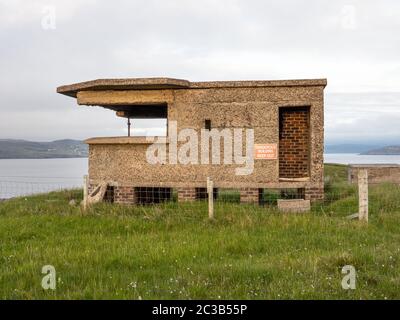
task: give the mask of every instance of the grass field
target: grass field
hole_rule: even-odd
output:
[[[0,202],[0,299],[293,299],[400,299],[400,190],[398,186],[387,184],[370,187],[370,224],[345,219],[346,214],[357,212],[356,187],[346,185],[346,166],[327,165],[325,172],[328,204],[315,206],[310,214],[284,215],[269,207],[231,204],[216,204],[215,221],[208,221],[206,203],[180,204],[173,203],[160,206],[127,207],[108,204],[94,205],[85,215],[78,206],[69,206],[68,201],[81,198],[80,190],[60,192]],[[57,290],[44,290],[41,286],[43,265],[53,265],[57,272]],[[341,268],[349,264],[357,269],[356,290],[343,290]]]

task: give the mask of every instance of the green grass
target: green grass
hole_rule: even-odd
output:
[[[400,299],[400,194],[399,187],[385,184],[370,188],[370,220],[368,225],[344,218],[348,213],[357,209],[356,188],[345,183],[346,166],[327,165],[325,169],[328,204],[316,204],[310,214],[294,215],[281,215],[274,208],[224,203],[216,203],[215,221],[207,221],[207,203],[181,204],[172,203],[159,206],[128,207],[106,204],[95,205],[84,214],[78,206],[68,206],[69,199],[81,199],[81,191],[75,190],[15,199],[0,204],[0,299],[293,299]],[[43,290],[41,286],[41,267],[52,264],[57,270],[57,290]],[[349,263],[357,269],[357,290],[343,290],[341,268]]]

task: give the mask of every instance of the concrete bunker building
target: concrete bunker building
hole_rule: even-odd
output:
[[[207,176],[212,179],[215,187],[214,194],[217,198],[219,189],[235,189],[240,191],[240,201],[246,203],[261,203],[264,190],[295,190],[299,198],[314,201],[323,199],[324,101],[323,91],[327,83],[326,79],[257,81],[232,81],[190,82],[186,80],[166,78],[131,78],[127,79],[103,79],[84,82],[58,87],[57,92],[77,99],[78,105],[99,106],[115,111],[117,116],[129,119],[135,128],[136,119],[164,119],[167,127],[175,121],[178,132],[189,127],[197,131],[217,129],[253,129],[255,150],[254,169],[250,175],[235,175],[236,164],[189,164],[171,163],[149,164],[146,158],[146,150],[153,142],[145,137],[135,136],[91,138],[85,141],[89,146],[89,189],[106,182],[108,186],[108,199],[117,203],[137,203],[156,202],[171,199],[174,191],[179,201],[191,201],[202,198],[206,187]],[[171,148],[167,128],[165,140],[167,149]],[[178,140],[178,146],[184,142]]]

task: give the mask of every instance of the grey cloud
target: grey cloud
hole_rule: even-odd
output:
[[[400,61],[400,39],[398,35],[400,24],[400,5],[399,1],[346,0],[332,1],[310,0],[256,1],[223,0],[219,1],[150,1],[46,0],[19,1],[0,0],[0,40],[2,44],[0,52],[0,136],[41,140],[70,137],[83,138],[90,136],[125,134],[126,124],[111,112],[100,108],[77,107],[74,99],[55,94],[55,88],[62,84],[107,77],[130,77],[165,76],[198,80],[309,78],[316,77],[328,77],[328,84],[326,98],[326,140],[391,138],[399,136],[397,127],[399,99]],[[41,29],[42,8],[53,4],[56,9],[56,30]],[[144,127],[154,127],[158,124],[148,123],[139,128],[143,133]]]
[[[400,92],[376,92],[372,93],[334,93],[326,95],[325,122],[325,132],[328,142],[346,141],[349,142],[386,142],[387,144],[398,143],[400,139],[400,132],[399,128],[400,118]]]

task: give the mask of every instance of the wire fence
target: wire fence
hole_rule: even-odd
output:
[[[379,183],[368,183],[368,174],[365,170],[365,179],[359,179],[355,181],[348,180],[346,167],[342,166],[337,167],[333,166],[327,168],[325,174],[323,194],[318,191],[314,194],[305,188],[282,188],[278,189],[262,188],[232,189],[216,188],[209,179],[204,187],[190,188],[144,187],[127,187],[123,188],[108,186],[105,193],[104,200],[108,202],[113,202],[146,206],[182,203],[185,208],[208,203],[210,217],[214,216],[210,211],[231,205],[235,206],[239,204],[249,211],[252,207],[260,209],[266,208],[270,210],[301,212],[311,211],[330,216],[336,215],[364,219],[368,220],[368,211],[373,214],[388,213],[400,210],[400,184],[387,182]]]
[[[136,204],[140,204],[144,205],[149,204],[158,204],[168,202],[179,202],[204,201],[208,201],[208,193],[206,188],[193,188],[194,192],[188,197],[184,194],[183,200],[181,201],[180,192],[178,188],[160,187],[136,187],[129,191],[121,191],[126,200]],[[305,195],[297,189],[257,189],[252,201],[248,201],[248,203],[255,203],[258,205],[271,205],[276,204],[278,199],[302,199]],[[215,202],[226,203],[241,203],[241,194],[240,189],[213,188],[213,198]],[[119,189],[109,185],[105,191],[104,200],[108,202],[114,202],[119,195]],[[92,188],[92,191],[96,188]],[[257,200],[254,200],[257,196]]]
[[[144,206],[157,205],[182,204],[186,207],[202,205],[206,209],[206,204],[211,200],[206,186],[182,191],[177,188],[157,187],[136,187],[124,190],[108,185],[102,200],[111,203],[131,204]],[[268,189],[264,188],[254,189],[249,193],[243,194],[243,189],[212,188],[212,202],[216,210],[229,206],[243,205],[246,210],[252,207],[260,209],[265,208],[273,210],[278,209],[278,202],[282,200],[301,200],[306,198],[304,189]],[[0,176],[0,200],[16,197],[33,195],[69,189],[83,188],[83,177],[58,177]],[[343,215],[349,215],[356,214],[359,210],[359,186],[355,183],[351,183],[347,181],[332,181],[329,177],[325,179],[324,196],[323,200],[312,201],[310,210],[328,215],[338,214]],[[400,209],[400,185],[392,183],[381,183],[379,184],[370,184],[368,188],[369,210],[373,213],[389,212]]]
[[[324,198],[319,200],[307,202],[304,188],[288,189],[289,188],[278,189],[256,188],[248,190],[229,188],[212,188],[210,196],[206,187],[179,189],[180,188],[158,187],[123,187],[123,188],[108,186],[104,191],[103,201],[111,203],[127,204],[143,206],[160,206],[179,205],[183,208],[205,206],[212,200],[213,206],[217,210],[232,206],[235,207],[240,205],[247,210],[254,208],[259,209],[278,210],[278,205],[286,201],[291,205],[290,209],[308,211],[312,210],[326,214],[339,213],[343,215],[349,215],[358,212],[358,186],[347,184],[342,187],[335,186],[334,188],[327,185],[324,194]],[[92,187],[89,194],[96,189]],[[93,195],[98,195],[96,190]]]
[[[58,191],[67,189],[82,188],[82,177],[48,177],[26,176],[0,176],[0,199],[4,200],[16,197],[47,193],[53,191]]]

